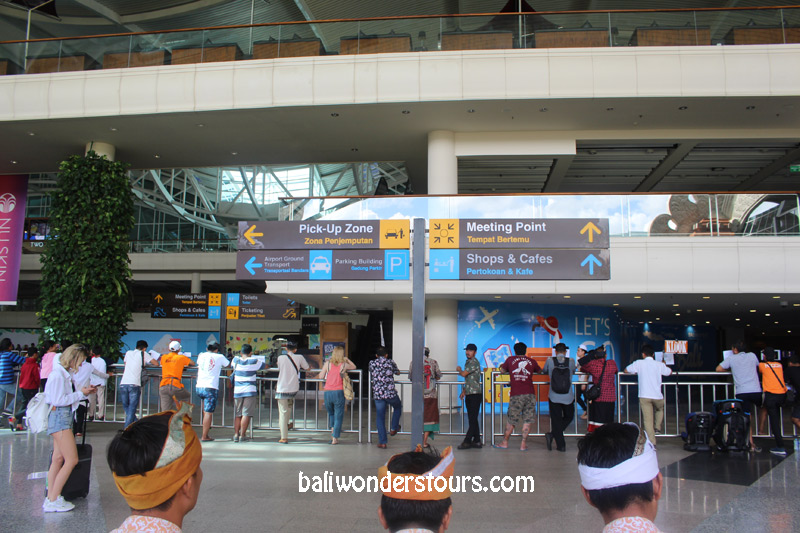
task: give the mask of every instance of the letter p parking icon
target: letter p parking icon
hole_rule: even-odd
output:
[[[409,250],[386,250],[384,256],[384,275],[386,280],[408,280],[410,276],[410,271],[409,267],[410,257]]]

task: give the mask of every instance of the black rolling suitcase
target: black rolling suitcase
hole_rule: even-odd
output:
[[[92,457],[92,446],[85,443],[86,435],[86,416],[84,420],[83,434],[81,443],[77,445],[78,457],[78,462],[69,477],[62,490],[61,494],[65,500],[70,501],[76,498],[85,498],[89,492],[90,477]],[[52,451],[50,458],[52,463]]]

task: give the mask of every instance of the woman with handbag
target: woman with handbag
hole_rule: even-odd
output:
[[[782,456],[787,455],[784,445],[782,433],[782,427],[781,406],[785,403],[787,389],[784,379],[782,365],[777,359],[774,349],[769,346],[762,351],[765,361],[759,364],[758,369],[761,374],[764,394],[764,405],[768,414],[770,426],[777,446],[769,450],[772,454]]]
[[[593,384],[586,390],[585,395],[589,403],[587,432],[593,432],[596,428],[608,423],[614,422],[615,414],[616,388],[616,376],[618,369],[616,362],[612,359],[606,359],[606,353],[604,345],[600,345],[594,350],[589,351],[588,354],[578,359],[581,370],[591,376]]]
[[[76,373],[89,354],[86,346],[75,344],[68,347],[53,366],[45,387],[45,398],[51,409],[49,414],[47,432],[53,439],[53,451],[51,464],[48,473],[48,485],[47,495],[42,505],[44,512],[64,512],[74,510],[74,505],[63,498],[60,493],[78,462],[78,452],[72,430],[73,414],[80,402],[97,390],[94,386],[81,386],[74,381]],[[78,390],[73,393],[73,383]]]
[[[325,380],[324,393],[324,401],[329,420],[329,425],[332,429],[332,437],[331,444],[338,444],[344,415],[345,401],[344,385],[343,380],[348,379],[345,372],[355,369],[356,365],[344,355],[344,348],[340,346],[335,346],[331,358],[323,366],[318,377]]]

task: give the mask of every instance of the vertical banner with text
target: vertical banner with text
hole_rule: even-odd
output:
[[[0,305],[16,305],[17,299],[21,257],[21,251],[26,208],[28,177],[21,175],[8,175],[0,178]]]

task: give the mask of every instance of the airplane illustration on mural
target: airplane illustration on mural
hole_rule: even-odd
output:
[[[488,322],[492,329],[495,329],[495,323],[493,318],[499,311],[499,309],[493,310],[495,311],[490,312],[485,308],[483,306],[479,306],[479,308],[482,312],[484,316],[481,320],[475,322],[479,329],[482,323],[489,321]]]

